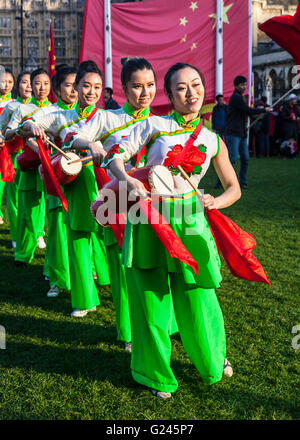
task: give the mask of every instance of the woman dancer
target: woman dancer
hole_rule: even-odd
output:
[[[125,265],[128,269],[128,282],[132,335],[132,346],[131,369],[133,377],[136,381],[149,387],[155,396],[168,399],[179,386],[170,366],[171,344],[168,332],[172,299],[177,323],[184,347],[205,382],[211,384],[221,380],[223,374],[232,375],[232,367],[226,359],[226,347],[223,317],[214,289],[218,287],[221,281],[220,264],[217,250],[207,222],[197,200],[196,194],[180,174],[174,174],[175,192],[183,195],[183,200],[171,199],[164,202],[164,208],[170,209],[170,225],[190,253],[199,264],[199,275],[195,274],[191,267],[174,258],[170,257],[149,224],[133,224],[129,221],[126,226],[123,249]],[[176,151],[182,151],[178,144],[184,146],[196,127],[201,128],[199,114],[205,95],[205,87],[203,75],[196,67],[178,62],[169,69],[165,77],[165,89],[168,97],[174,108],[174,113],[168,116],[148,118],[133,129],[128,137],[115,146],[110,154],[105,157],[103,166],[108,166],[118,179],[127,183],[129,192],[138,197],[146,198],[147,194],[142,183],[128,175],[123,165],[145,145],[147,146],[146,165],[168,165]],[[192,169],[191,179],[197,186],[207,170],[211,161],[225,189],[223,194],[215,198],[208,193],[203,196],[204,207],[208,209],[227,207],[239,199],[241,192],[235,173],[230,163],[226,147],[222,140],[203,126],[194,143],[194,154],[197,159]],[[188,209],[189,214],[184,216],[178,214],[184,210]],[[99,161],[104,156],[99,154]],[[188,228],[190,234],[185,233]]]
[[[17,99],[9,102],[5,107],[0,117],[0,130],[3,134],[14,111],[22,104],[30,102],[32,93],[32,90],[30,80],[30,72],[23,72],[18,75],[16,83],[16,89],[18,94]],[[14,167],[16,171],[15,177],[13,182],[7,182],[7,211],[9,223],[11,240],[12,240],[12,247],[16,248],[17,225],[18,203],[18,189],[17,185],[19,178],[19,174],[20,172],[17,166],[16,157],[20,152],[20,151],[9,155],[10,156]],[[2,136],[0,142],[5,142],[5,138]]]
[[[65,290],[70,290],[70,279],[68,249],[67,232],[66,226],[63,220],[63,211],[61,203],[58,197],[46,194],[47,208],[48,231],[47,246],[44,267],[44,275],[49,279],[50,289],[47,294],[48,297],[54,297],[58,296],[60,289]],[[23,129],[26,134],[24,127],[28,121],[36,121],[48,114],[62,110],[68,111],[74,108],[77,102],[78,95],[75,89],[75,81],[77,70],[75,67],[66,65],[56,66],[56,73],[52,79],[52,87],[57,98],[57,102],[50,106],[39,109],[32,117],[24,120]],[[55,139],[56,144],[60,144],[60,139]],[[52,150],[54,154],[58,151]]]
[[[73,310],[71,317],[83,317],[89,312],[95,310],[100,303],[94,279],[95,271],[98,278],[98,283],[102,285],[109,284],[109,279],[106,250],[101,237],[101,232],[90,214],[90,205],[97,197],[98,193],[92,161],[88,161],[76,179],[64,188],[69,207],[66,219],[67,223],[71,289],[71,298]],[[28,121],[23,125],[23,130],[41,138],[45,140],[46,134],[64,139],[68,133],[71,137],[74,130],[92,120],[96,115],[102,111],[96,108],[96,104],[100,98],[102,87],[102,74],[95,63],[91,61],[81,63],[79,67],[75,82],[78,93],[78,102],[73,110],[67,111],[57,111],[38,119],[37,121]],[[96,143],[91,149],[92,156],[100,148]],[[85,147],[82,155],[88,155]],[[30,144],[34,149],[34,141]]]
[[[105,150],[108,151],[110,146],[120,141],[122,137],[126,136],[130,133],[131,129],[150,115],[150,106],[155,96],[156,90],[156,79],[154,71],[150,63],[145,58],[133,58],[123,64],[121,75],[121,81],[123,90],[126,97],[126,101],[123,107],[117,110],[99,113],[95,118],[79,130],[69,145],[76,148],[81,148],[91,142],[101,141]],[[107,251],[109,266],[109,272],[111,283],[111,289],[116,315],[117,339],[125,343],[125,349],[131,351],[131,336],[127,286],[124,266],[121,263],[121,249],[110,227],[104,227],[104,241]],[[129,166],[137,166],[136,157],[134,161]]]
[[[45,201],[43,184],[37,169],[33,169],[25,171],[21,171],[18,187],[19,189],[17,231],[17,236],[15,254],[15,264],[18,266],[26,264],[32,261],[37,244],[40,248],[46,247],[43,238],[44,233],[45,211]],[[34,114],[39,108],[50,106],[51,102],[48,99],[51,86],[51,80],[48,72],[40,68],[31,73],[31,83],[33,95],[29,103],[21,104],[13,114],[8,124],[5,134],[6,140],[13,139],[18,133],[19,124],[25,119]]]
[[[13,89],[15,81],[12,71],[8,68],[5,68],[4,74],[1,82],[0,83],[0,116],[4,110],[4,109],[9,103],[13,101],[13,99],[11,93]],[[3,219],[2,204],[3,195],[5,187],[5,183],[1,179],[1,174],[0,176],[0,224],[4,223]]]

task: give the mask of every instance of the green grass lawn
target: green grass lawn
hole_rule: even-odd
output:
[[[130,372],[130,356],[116,340],[113,305],[109,288],[99,289],[101,304],[96,313],[90,313],[83,319],[70,317],[71,307],[69,295],[66,291],[57,298],[47,298],[48,283],[41,277],[45,253],[39,250],[29,268],[14,268],[13,255],[7,223],[0,227],[0,324],[7,330],[6,350],[0,350],[0,419],[143,419],[147,420],[182,419],[300,419],[299,379],[300,375],[300,350],[292,349],[292,327],[300,324],[300,237],[300,160],[266,159],[252,158],[249,167],[248,190],[243,191],[242,198],[233,206],[222,211],[241,227],[255,236],[257,243],[255,254],[266,270],[272,286],[245,281],[232,277],[224,263],[222,269],[223,281],[217,293],[224,315],[227,337],[227,355],[234,369],[234,376],[211,386],[204,384],[185,353],[178,334],[173,337],[172,366],[179,383],[179,389],[168,402],[153,397],[148,390],[133,381]],[[218,194],[219,190],[214,190],[215,174],[212,168],[201,185],[207,193]]]

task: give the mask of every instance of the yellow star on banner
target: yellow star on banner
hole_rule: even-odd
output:
[[[191,52],[192,51],[197,48],[197,44],[196,43],[192,43],[194,44],[190,47]]]
[[[186,23],[188,23],[188,19],[187,21],[186,17],[182,17],[184,18],[180,18],[180,25],[186,26]]]
[[[229,22],[227,14],[228,12],[234,4],[234,3],[231,4],[227,6],[224,5],[224,0],[223,3],[223,23],[225,23],[229,24]],[[209,17],[215,19],[215,22],[213,26],[213,30],[216,26],[216,14],[210,14]]]
[[[185,35],[180,41],[180,43],[186,42],[187,38],[187,34],[185,34]]]
[[[198,8],[198,4],[197,3],[199,2],[191,2],[190,8],[194,11],[192,12],[196,11],[194,10]]]

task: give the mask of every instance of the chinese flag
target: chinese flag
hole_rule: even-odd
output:
[[[300,2],[298,2],[297,10],[294,16],[289,15],[277,16],[273,17],[265,22],[259,25],[259,29],[266,33],[269,37],[285,50],[290,53],[294,60],[296,65],[299,66],[300,64]],[[298,66],[298,70],[300,74],[300,69]]]
[[[163,78],[168,69],[177,62],[184,62],[197,66],[204,73],[206,84],[206,102],[215,102],[216,50],[216,0],[185,1],[179,0],[146,0],[142,2],[126,3],[111,3],[113,82],[114,97],[121,105],[125,100],[120,81],[121,63],[122,58],[139,56],[148,59],[152,64],[158,78],[157,93],[152,108],[155,114],[166,114],[169,109],[169,104],[163,90]],[[224,0],[223,16],[224,66],[224,84],[223,95],[228,99],[234,91],[233,80],[235,76],[242,75],[248,78],[249,58],[248,54],[249,40],[249,0]],[[103,0],[87,0],[86,5],[81,54],[81,61],[92,59],[97,63],[101,70],[105,71],[104,54],[104,21]]]
[[[53,32],[52,26],[52,22],[50,19],[49,37],[48,58],[48,71],[51,77],[52,78],[56,72],[55,68],[56,66],[56,61],[54,45]],[[51,91],[48,98],[53,104],[57,101],[56,97],[52,89],[51,90]]]

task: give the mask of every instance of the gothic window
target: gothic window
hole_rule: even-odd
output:
[[[0,16],[0,28],[3,29],[10,28],[11,26],[11,21],[10,17],[2,16]]]
[[[65,28],[65,21],[64,16],[58,16],[54,18],[54,29],[59,30],[64,30]]]
[[[273,98],[275,98],[277,93],[277,75],[275,70],[273,69],[272,69],[269,74],[270,78],[271,76],[272,82],[272,94]]]
[[[66,55],[65,44],[65,39],[63,38],[54,38],[55,54],[56,58],[63,57]]]
[[[293,66],[289,69],[288,74],[288,87],[289,89],[293,87],[293,84],[292,83],[294,82],[295,78],[297,75],[297,69]]]
[[[39,57],[39,39],[37,38],[28,38],[28,57]]]
[[[7,37],[0,37],[0,56],[12,56],[12,42],[11,38]]]
[[[38,22],[37,18],[31,17],[27,20],[26,19],[27,28],[30,29],[38,29]]]

